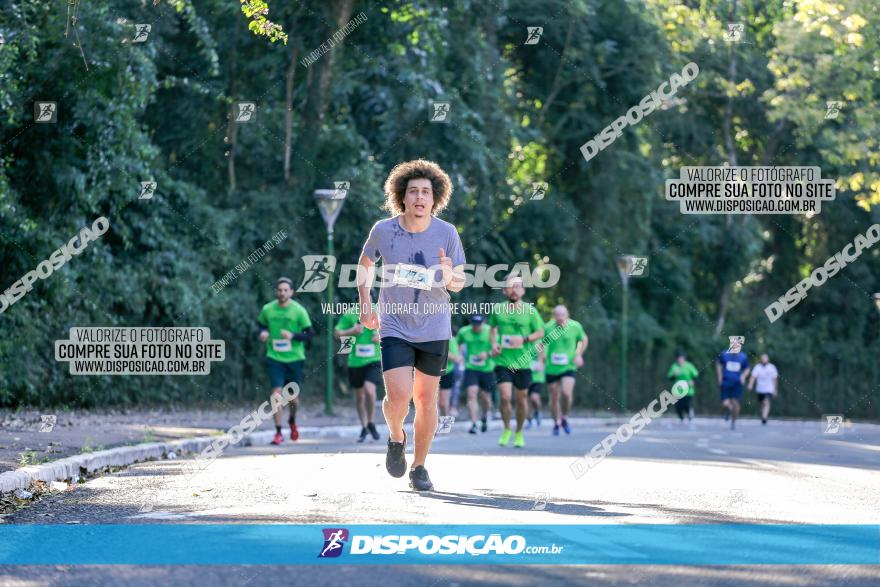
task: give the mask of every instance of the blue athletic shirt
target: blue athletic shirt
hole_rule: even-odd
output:
[[[741,380],[741,376],[744,371],[749,368],[749,364],[747,356],[744,352],[732,353],[724,351],[718,356],[718,362],[722,367],[722,385],[727,384],[740,384]]]

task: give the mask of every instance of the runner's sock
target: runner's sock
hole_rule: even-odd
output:
[[[276,426],[276,433],[279,434],[281,433],[282,426]]]

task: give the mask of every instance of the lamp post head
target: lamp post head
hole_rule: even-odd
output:
[[[314,191],[313,196],[329,233],[332,234],[335,222],[341,210],[347,194],[347,190],[343,189],[318,189]]]

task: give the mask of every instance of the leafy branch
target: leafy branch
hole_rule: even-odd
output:
[[[257,36],[265,36],[273,43],[280,40],[286,45],[289,36],[284,32],[281,26],[267,19],[266,15],[268,14],[269,10],[268,4],[262,0],[240,0],[242,11],[249,20],[248,29]],[[186,0],[169,0],[169,3],[179,12],[183,11],[186,6]],[[160,0],[154,0],[153,4],[158,5]]]
[[[288,39],[288,35],[283,30],[281,26],[268,20],[266,16],[269,12],[269,8],[267,3],[261,0],[240,0],[241,4],[241,10],[250,21],[248,29],[258,36],[265,36],[273,43],[281,39],[286,44]]]

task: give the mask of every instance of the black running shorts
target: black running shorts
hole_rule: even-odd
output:
[[[512,382],[515,389],[522,390],[526,390],[530,387],[532,378],[532,373],[530,369],[520,369],[512,370],[506,367],[499,366],[495,368],[495,372],[498,384],[503,383]]]
[[[272,389],[282,388],[289,383],[293,382],[300,386],[302,382],[302,375],[304,360],[293,361],[285,363],[266,357],[266,366]]]
[[[448,372],[441,376],[439,387],[441,389],[452,389],[454,385],[455,381],[455,374],[454,370]]]
[[[482,390],[486,392],[490,392],[494,391],[496,383],[496,377],[494,371],[483,372],[467,369],[465,371],[463,384],[465,388],[476,385]]]
[[[441,376],[447,364],[448,340],[442,340],[422,342],[412,342],[396,337],[382,337],[381,342],[382,367],[383,371],[406,366],[412,367],[429,376]]]
[[[378,387],[382,380],[380,361],[376,361],[359,367],[348,367],[348,373],[349,383],[352,388],[358,389],[364,386],[365,382],[369,381]]]
[[[548,384],[553,383],[560,381],[563,377],[567,377],[576,378],[576,371],[572,370],[567,371],[560,374],[547,374],[546,379]]]

